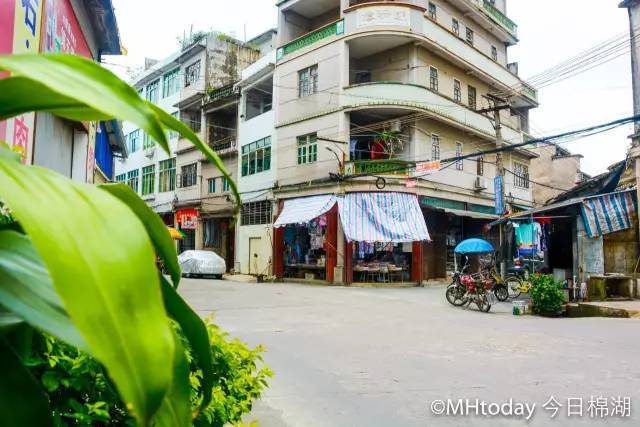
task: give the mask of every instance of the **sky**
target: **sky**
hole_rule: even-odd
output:
[[[119,25],[122,42],[128,53],[125,57],[106,57],[105,62],[119,65],[109,67],[124,78],[127,74],[127,67],[134,69],[143,65],[145,57],[160,59],[178,50],[177,38],[192,30],[218,30],[242,39],[249,39],[276,26],[275,0],[113,0]],[[601,42],[628,31],[629,26],[626,10],[617,8],[619,0],[508,0],[507,11],[510,18],[517,23],[520,43],[509,50],[509,62],[519,62],[519,74],[525,80]],[[629,55],[624,56],[580,75],[540,90],[539,95],[540,107],[531,112],[531,131],[536,136],[548,136],[633,115],[630,62]],[[582,168],[585,173],[596,174],[606,171],[608,166],[625,158],[630,143],[627,137],[632,133],[632,126],[628,125],[606,133],[564,144],[571,152],[583,155]]]

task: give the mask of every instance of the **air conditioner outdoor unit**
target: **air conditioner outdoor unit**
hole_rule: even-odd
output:
[[[144,153],[147,158],[151,158],[155,155],[156,147],[154,146],[152,147],[146,148],[144,151]]]
[[[486,179],[483,177],[477,177],[475,183],[475,189],[478,190],[484,190],[487,188]]]

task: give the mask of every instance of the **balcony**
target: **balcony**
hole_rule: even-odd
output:
[[[236,135],[231,135],[232,136],[212,142],[209,143],[209,146],[217,153],[219,157],[225,157],[230,155],[237,154],[238,149],[237,146],[237,139]]]
[[[517,25],[503,13],[498,9],[492,5],[489,1],[483,0],[483,10],[496,22],[514,37],[518,38],[517,37]]]
[[[277,49],[276,58],[278,62],[286,56],[331,37],[338,36],[344,34],[344,20],[338,20],[318,29],[297,38]]]
[[[485,116],[463,106],[439,94],[419,85],[394,82],[375,82],[363,84],[353,85],[344,89],[343,107],[354,111],[370,108],[390,107],[402,109],[423,111],[435,119],[490,140],[495,140],[495,131],[491,121]],[[523,141],[522,133],[504,125],[503,130],[504,140],[511,144],[519,143]]]
[[[181,108],[185,108],[201,100],[205,93],[205,78],[200,78],[200,79],[189,83],[184,86],[180,92],[179,102],[174,106]]]

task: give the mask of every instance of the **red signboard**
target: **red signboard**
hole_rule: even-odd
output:
[[[192,230],[197,228],[197,224],[199,213],[197,209],[181,209],[176,212],[177,221],[180,225],[180,228],[184,230]]]
[[[45,0],[44,18],[43,25],[42,52],[53,52],[72,53],[89,58],[93,58],[90,50],[72,6],[70,0]]]

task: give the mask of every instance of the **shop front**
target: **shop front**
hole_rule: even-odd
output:
[[[330,283],[334,282],[334,271],[337,261],[337,230],[338,212],[335,195],[321,195],[281,201],[280,213],[274,225],[274,273],[276,277],[298,281],[321,281]]]
[[[181,209],[176,212],[176,221],[178,225],[178,229],[182,232],[183,239],[179,241],[179,253],[189,250],[194,250],[196,245],[196,231],[198,223],[199,215],[198,209],[192,208]]]
[[[423,279],[423,242],[431,240],[416,195],[401,193],[350,193],[338,199],[341,223],[345,239],[345,280],[346,284],[357,283],[411,283],[420,284]]]

